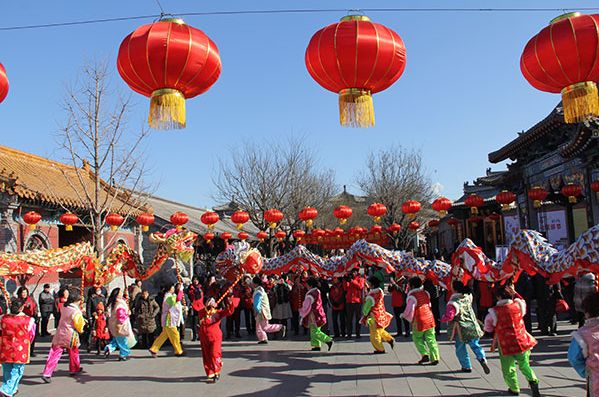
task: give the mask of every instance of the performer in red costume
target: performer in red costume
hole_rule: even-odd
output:
[[[217,310],[213,297],[208,301],[205,307],[199,310],[199,331],[204,368],[209,381],[213,383],[219,380],[222,367],[222,333],[220,325],[222,319],[231,315],[239,304],[240,299],[229,295],[226,300],[226,307],[222,310]]]

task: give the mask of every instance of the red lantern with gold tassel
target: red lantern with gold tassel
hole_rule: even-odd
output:
[[[264,212],[264,220],[269,224],[269,228],[272,229],[276,229],[277,225],[284,217],[283,213],[280,210],[276,209],[270,209]]]
[[[528,191],[528,195],[531,200],[533,200],[533,204],[534,208],[540,208],[542,203],[547,197],[549,193],[543,188],[539,186],[534,187]]]
[[[421,203],[417,201],[413,200],[409,200],[402,204],[402,212],[408,216],[408,219],[414,219],[421,208]]]
[[[250,217],[248,213],[244,211],[240,210],[238,210],[233,213],[230,218],[232,222],[236,224],[237,231],[238,230],[242,230],[245,223],[249,221]]]
[[[38,212],[34,211],[29,211],[23,215],[23,221],[27,224],[29,225],[29,229],[31,230],[35,230],[37,223],[39,223],[42,217],[41,216]]]
[[[580,185],[578,184],[570,183],[565,185],[564,185],[561,190],[562,195],[563,195],[568,198],[570,204],[575,204],[577,201],[577,197],[578,197],[582,195],[582,189]]]
[[[482,197],[475,193],[471,193],[465,200],[465,205],[469,207],[470,207],[472,216],[473,215],[477,215],[478,213],[478,208],[484,205],[484,200]]]
[[[597,196],[597,200],[599,200],[599,180],[596,180],[592,182],[590,186],[592,192],[593,191]]]
[[[334,209],[333,214],[335,218],[339,219],[339,223],[342,225],[346,224],[348,219],[352,216],[353,212],[353,210],[349,207],[344,205],[340,205]]]
[[[173,213],[170,218],[170,222],[175,226],[177,230],[181,230],[184,224],[185,225],[189,220],[189,219],[188,215],[182,212],[178,211],[174,213]]]
[[[105,216],[105,223],[109,225],[111,230],[113,231],[117,231],[120,226],[124,223],[124,218],[119,214],[115,213],[111,213]]]
[[[372,218],[373,216],[373,221],[376,223],[380,223],[381,219],[381,217],[385,215],[387,212],[387,208],[384,204],[378,203],[373,203],[368,207],[367,212]]]
[[[221,71],[221,62],[218,49],[213,41],[203,32],[184,23],[182,19],[164,18],[159,21],[141,26],[126,37],[120,45],[117,61],[117,68],[120,75],[132,90],[151,98],[148,121],[151,128],[160,129],[184,128],[186,124],[185,100],[206,92],[217,80]]]
[[[275,234],[274,236],[278,239],[279,242],[283,241],[286,237],[286,233],[283,231],[282,230],[278,230]]]
[[[239,240],[244,241],[248,239],[249,238],[249,234],[245,232],[239,232],[237,236]]]
[[[202,237],[206,242],[206,243],[210,244],[213,239],[215,238],[215,234],[211,232],[205,232]]]
[[[142,231],[145,232],[149,231],[149,226],[150,226],[155,222],[155,218],[153,214],[148,213],[144,213],[139,215],[136,217],[136,222],[140,225],[142,226]]]
[[[65,225],[65,231],[72,231],[73,229],[73,225],[77,223],[79,220],[78,215],[68,212],[60,216],[60,222]]]
[[[502,190],[501,192],[497,194],[495,198],[496,202],[502,206],[502,211],[506,211],[510,209],[510,205],[516,200],[516,196],[513,192],[506,190]]]
[[[9,90],[9,82],[7,76],[6,71],[3,65],[0,62],[0,103],[3,102],[7,95]]]
[[[417,231],[420,227],[420,223],[415,221],[413,221],[408,224],[408,228],[413,231]]]
[[[293,236],[299,245],[300,242],[301,243],[306,234],[303,230],[299,229],[293,232]]]
[[[312,229],[314,219],[318,216],[318,212],[316,208],[310,207],[305,207],[300,211],[299,215],[299,219],[305,222],[306,227],[310,229],[311,227]]]
[[[228,232],[224,232],[220,234],[220,238],[224,241],[225,245],[227,245],[229,241],[232,237],[232,234]]]
[[[438,212],[440,217],[442,217],[446,216],[448,211],[452,206],[452,204],[453,204],[451,200],[445,197],[440,197],[433,201],[433,202],[431,206],[433,210],[437,211]]]
[[[401,225],[397,224],[398,223],[392,223],[387,229],[387,231],[394,234],[398,233],[401,229]]]
[[[269,237],[268,233],[267,233],[263,231],[259,231],[256,235],[256,236],[260,241],[261,242],[265,242],[263,241]]]
[[[209,230],[213,229],[215,224],[219,221],[220,217],[219,216],[216,212],[211,211],[207,211],[201,215],[200,220],[202,223],[206,225]]]
[[[556,93],[561,93],[564,115],[564,122],[569,123],[577,123],[583,121],[590,116],[599,116],[599,97],[596,83],[599,78],[599,14],[585,15],[573,12],[555,18],[550,23],[528,42],[524,49],[520,62],[521,71],[528,82],[537,89],[545,92]]]
[[[385,26],[371,21],[368,17],[361,15],[350,15],[342,18],[340,22],[332,24],[316,32],[309,42],[305,55],[305,63],[308,71],[314,80],[324,88],[339,95],[340,125],[351,127],[373,127],[375,122],[372,95],[389,87],[402,75],[406,64],[406,50],[402,39],[397,33]]]

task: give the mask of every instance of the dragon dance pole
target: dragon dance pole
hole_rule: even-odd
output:
[[[232,290],[238,283],[242,278],[244,274],[240,274],[236,279],[227,289],[219,298],[215,303],[216,308],[222,301]]]
[[[80,298],[81,296],[80,305],[80,309],[83,309],[84,305],[85,297],[84,299],[85,279],[84,263],[83,260],[80,267],[81,269],[81,273],[80,292]]]

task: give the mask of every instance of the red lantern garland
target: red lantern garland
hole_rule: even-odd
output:
[[[528,195],[531,200],[533,200],[533,204],[534,208],[540,208],[542,203],[547,197],[549,193],[543,188],[538,186],[536,186],[529,190]]]
[[[582,189],[580,185],[578,184],[569,183],[569,184],[563,186],[561,190],[562,195],[563,195],[568,198],[569,202],[569,203],[574,204],[577,202],[577,197],[581,196],[582,194]]]
[[[41,216],[38,212],[34,211],[30,211],[26,213],[25,213],[23,217],[23,221],[27,224],[29,225],[29,229],[31,230],[35,230],[37,223],[39,223],[42,217]]]
[[[387,208],[384,204],[378,203],[373,203],[368,207],[367,211],[368,215],[370,215],[375,223],[379,223],[381,221],[381,217],[385,215],[387,212]]]
[[[495,199],[497,203],[499,203],[502,207],[502,211],[506,211],[510,209],[510,205],[516,200],[516,196],[513,192],[506,190],[502,190],[501,192],[497,194]]]
[[[200,221],[207,226],[208,230],[212,230],[213,229],[215,224],[219,221],[220,217],[219,216],[216,212],[211,211],[207,211],[200,217]]]
[[[263,231],[259,231],[256,236],[260,241],[261,242],[265,242],[263,241],[269,237],[268,233],[267,233]]]
[[[9,90],[9,82],[7,76],[6,71],[3,65],[0,62],[0,103],[3,102],[7,95]]]
[[[242,230],[245,223],[249,221],[250,217],[248,213],[244,211],[240,210],[238,210],[233,213],[230,218],[232,222],[236,224],[237,231],[238,230]]]
[[[146,233],[149,229],[149,225],[150,226],[155,222],[155,218],[153,214],[145,213],[141,214],[136,217],[136,222],[140,225],[142,226],[142,231]]]
[[[445,197],[440,197],[433,201],[433,202],[431,206],[433,210],[434,210],[438,212],[440,217],[443,217],[447,215],[447,211],[451,208],[453,204],[451,200]]]
[[[311,207],[305,207],[300,211],[299,215],[299,219],[305,222],[306,227],[308,228],[312,228],[314,219],[318,216],[318,212],[315,208]]]
[[[270,209],[264,212],[264,219],[269,225],[270,229],[274,229],[278,226],[277,225],[284,217],[283,213],[280,210],[276,209]]]
[[[171,224],[175,225],[178,231],[179,230],[180,230],[184,224],[185,225],[189,220],[189,219],[188,215],[182,212],[176,212],[171,215],[170,220]]]
[[[482,197],[475,193],[471,193],[465,200],[465,205],[469,207],[470,207],[472,216],[473,215],[477,215],[478,213],[478,208],[484,205],[484,200]]]
[[[421,203],[417,201],[413,200],[409,200],[402,204],[402,212],[408,216],[408,219],[414,219],[421,208]]]
[[[79,220],[78,215],[68,212],[60,216],[60,222],[65,225],[65,231],[72,231],[73,229],[73,225],[77,223]]]
[[[132,90],[151,98],[148,121],[150,126],[157,129],[184,128],[186,124],[185,107],[185,100],[206,92],[217,80],[221,71],[221,63],[218,50],[214,42],[203,32],[185,24],[182,19],[166,18],[150,24],[143,25],[127,36],[120,45],[117,62],[119,74]]]
[[[117,231],[120,226],[124,223],[124,218],[119,214],[115,213],[111,213],[105,216],[105,223],[109,225],[111,230],[113,231]]]
[[[248,239],[249,238],[249,234],[245,232],[239,232],[237,236],[239,240],[244,241]]]
[[[520,62],[521,71],[528,82],[537,89],[545,92],[556,93],[561,93],[564,113],[564,119],[566,123],[576,123],[584,121],[588,116],[599,116],[599,99],[596,83],[599,78],[599,14],[589,15],[583,15],[579,13],[568,13],[552,20],[549,25],[543,29],[526,44]]]
[[[333,214],[335,218],[339,219],[339,223],[342,225],[346,224],[348,219],[352,216],[353,212],[353,211],[350,207],[343,205],[337,206],[334,210]]]
[[[340,122],[342,126],[359,127],[373,127],[375,122],[372,95],[389,87],[402,75],[406,64],[406,53],[403,41],[397,33],[383,25],[371,22],[368,17],[361,15],[352,15],[342,18],[340,22],[332,24],[316,32],[310,41],[305,53],[305,64],[312,78],[324,88],[333,92],[339,94],[339,104]]]

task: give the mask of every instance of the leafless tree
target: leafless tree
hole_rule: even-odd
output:
[[[314,153],[299,139],[291,138],[280,143],[262,142],[264,143],[246,142],[239,148],[232,148],[228,156],[221,158],[218,174],[213,181],[217,190],[216,201],[234,201],[250,214],[250,221],[263,231],[268,225],[263,218],[264,212],[270,208],[280,209],[284,213],[283,228],[288,233],[299,225],[298,214],[303,207],[310,206],[322,210],[335,192],[334,171],[319,169]]]
[[[102,237],[105,226],[105,215],[112,211],[119,211],[128,217],[145,204],[144,192],[150,189],[144,178],[147,172],[144,162],[143,144],[150,131],[143,125],[139,128],[131,128],[128,123],[132,108],[130,98],[113,89],[106,62],[100,61],[91,61],[84,66],[81,74],[73,84],[67,87],[63,105],[66,116],[66,122],[59,132],[58,139],[59,147],[65,161],[74,167],[76,177],[72,176],[73,170],[63,170],[65,179],[85,208],[84,220],[93,236],[93,245],[101,257],[113,242],[104,242]]]
[[[359,175],[356,182],[361,189],[371,200],[385,204],[388,210],[382,221],[383,226],[387,227],[395,222],[402,225],[401,231],[396,235],[391,236],[396,249],[407,249],[415,234],[406,227],[411,221],[402,211],[402,204],[409,200],[416,200],[422,203],[422,209],[416,220],[422,224],[433,216],[428,208],[434,196],[433,186],[424,165],[421,152],[414,150],[409,151],[399,146],[393,146],[376,152],[371,152],[366,163],[366,170]]]

